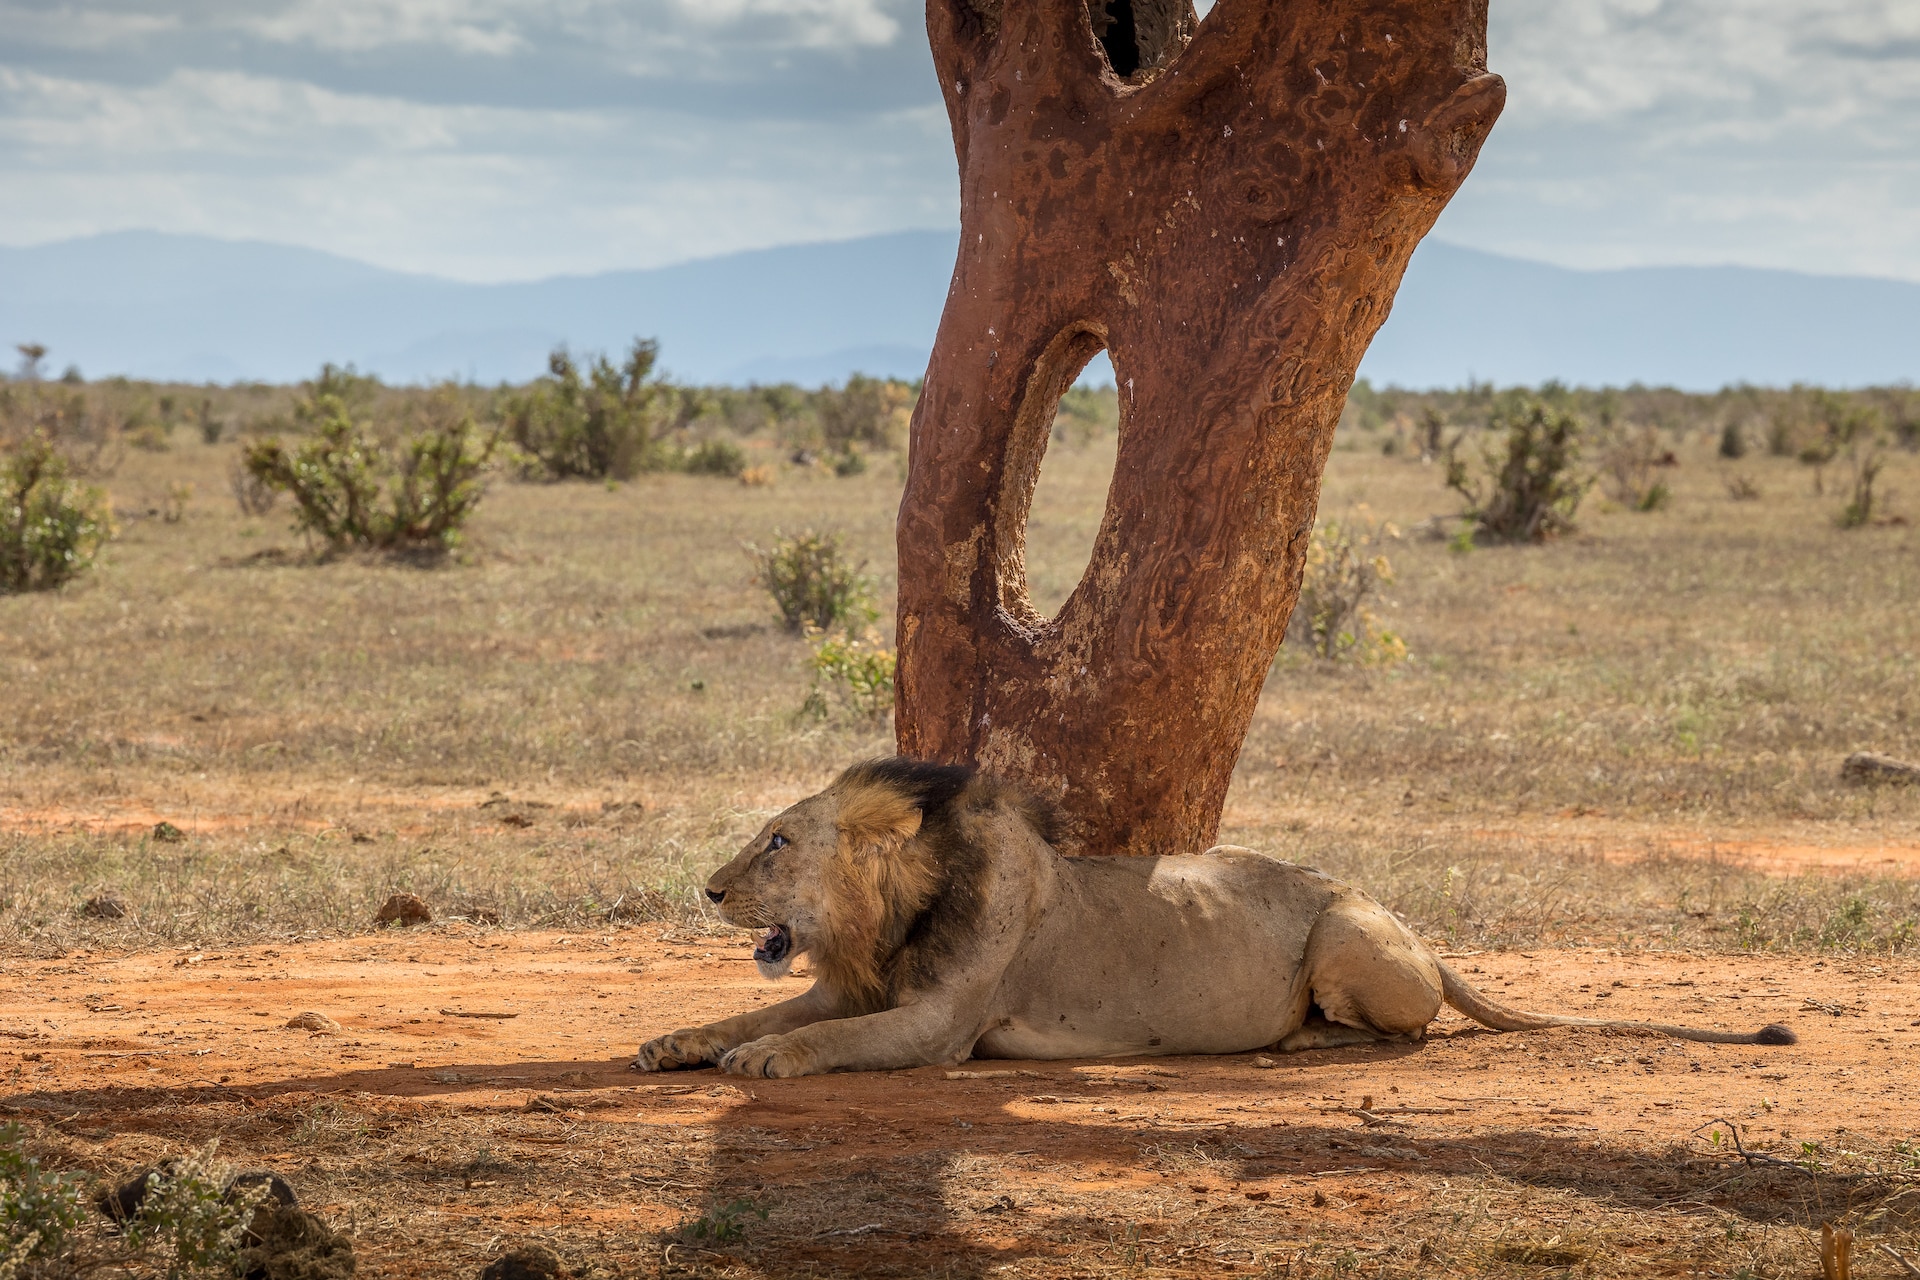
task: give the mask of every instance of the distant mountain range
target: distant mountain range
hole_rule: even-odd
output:
[[[183,381],[297,380],[331,360],[404,383],[453,377],[486,383],[535,377],[553,346],[617,352],[638,335],[660,339],[663,365],[679,379],[704,382],[837,382],[852,372],[913,377],[922,373],[948,285],[957,237],[951,232],[913,231],[842,242],[785,246],[653,269],[505,284],[473,284],[395,272],[309,249],[147,232],[121,232],[29,248],[0,248],[0,341],[46,344],[50,368]],[[1454,387],[1472,378],[1500,383],[1661,384],[1704,390],[1731,383],[1856,385],[1920,379],[1920,283],[1734,267],[1676,267],[1581,272],[1429,241],[1416,254],[1392,313],[1361,370],[1377,384]]]

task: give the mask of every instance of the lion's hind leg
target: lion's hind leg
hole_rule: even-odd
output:
[[[1359,894],[1337,899],[1313,926],[1302,965],[1312,1004],[1306,1021],[1277,1045],[1284,1052],[1385,1041],[1418,1040],[1438,1013],[1442,1002],[1442,980],[1437,966],[1424,947],[1384,908]]]

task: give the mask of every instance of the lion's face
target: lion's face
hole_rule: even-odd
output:
[[[707,883],[707,894],[730,924],[763,930],[753,955],[762,974],[772,979],[786,975],[798,953],[809,953],[817,966],[839,967],[865,985],[873,981],[869,967],[875,949],[894,921],[924,902],[932,887],[932,865],[912,843],[923,817],[913,799],[886,785],[842,783],[795,805],[775,818]]]
[[[786,975],[797,955],[817,945],[827,914],[826,885],[828,862],[839,853],[840,831],[834,817],[836,798],[829,792],[801,801],[772,820],[730,862],[714,873],[707,883],[707,896],[718,904],[720,915],[732,924],[765,931],[754,950],[754,959],[762,974],[772,979]]]

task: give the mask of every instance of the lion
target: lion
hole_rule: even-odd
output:
[[[633,1067],[647,1071],[714,1065],[736,1075],[775,1077],[959,1063],[970,1057],[1037,1060],[1280,1051],[1420,1040],[1444,1003],[1497,1032],[1575,1026],[1646,1032],[1707,1043],[1781,1045],[1797,1041],[1784,1025],[1743,1033],[1520,1011],[1478,992],[1389,911],[1362,892],[1316,871],[1231,845],[1179,857],[1065,857],[1053,849],[1054,813],[1018,788],[973,769],[892,758],[856,763],[820,793],[783,811],[708,881],[706,892],[726,921],[762,931],[752,955],[764,977],[783,978],[801,953],[809,956],[815,980],[806,992],[770,1007],[655,1038],[640,1047]]]

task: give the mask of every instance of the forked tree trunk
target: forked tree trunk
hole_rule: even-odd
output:
[[[918,758],[981,763],[1026,781],[1061,804],[1078,851],[1137,854],[1194,851],[1211,843],[1254,706],[1295,602],[1332,432],[1361,356],[1385,317],[1410,255],[1466,174],[1504,102],[1504,83],[1485,69],[1486,0],[1222,0],[1202,23],[1187,0],[928,0],[929,36],[953,128],[961,178],[961,243],[951,289],[912,429],[909,474],[899,518],[898,746]],[[1103,346],[1117,371],[1121,418],[1117,466],[1089,569],[1057,617],[1041,618],[1029,601],[1023,560],[1026,519],[1058,398]]]

